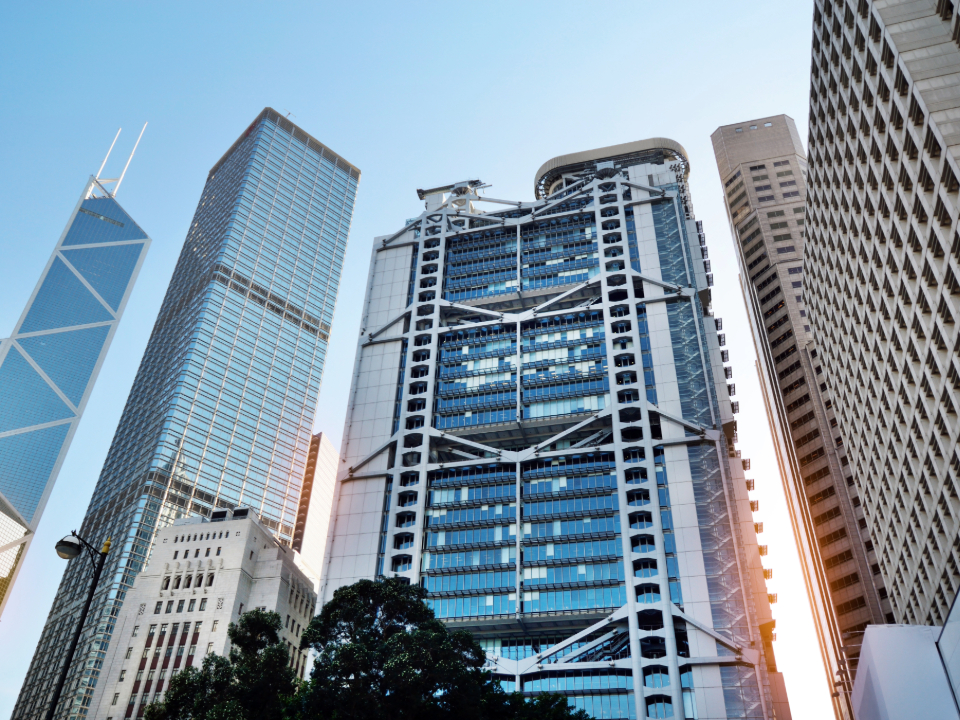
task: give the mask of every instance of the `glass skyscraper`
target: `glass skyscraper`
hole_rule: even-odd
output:
[[[681,145],[659,138],[553,158],[536,173],[534,202],[489,198],[478,180],[418,191],[425,209],[397,232],[375,239],[321,591],[326,602],[337,588],[363,578],[394,576],[425,587],[433,611],[451,627],[472,630],[487,651],[490,669],[511,691],[563,691],[570,703],[599,718],[790,718],[784,686],[773,656],[774,625],[761,554],[743,462],[736,448],[735,395],[721,323],[710,311],[712,277],[701,225],[695,220],[687,182],[690,165]]]
[[[185,243],[81,529],[83,535],[98,542],[111,535],[118,551],[110,556],[57,717],[84,717],[123,597],[149,555],[155,532],[183,515],[207,516],[218,507],[252,507],[283,545],[292,542],[326,350],[360,171],[273,110],[267,107],[211,169]],[[27,719],[41,715],[60,667],[60,656],[82,600],[75,588],[84,584],[88,569],[76,561],[67,569],[12,717]],[[140,714],[149,697],[124,698]]]
[[[144,232],[127,214],[98,179],[91,176],[10,338],[0,341],[0,615],[4,607],[71,442],[151,241]]]

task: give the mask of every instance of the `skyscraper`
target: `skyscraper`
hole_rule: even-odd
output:
[[[357,169],[268,107],[211,169],[185,243],[81,529],[82,535],[99,540],[111,536],[118,551],[108,559],[81,646],[68,679],[58,717],[84,717],[124,594],[149,555],[156,530],[183,516],[207,516],[218,507],[250,506],[283,545],[292,541],[307,453],[359,173]],[[68,566],[12,717],[33,718],[42,714],[60,666],[63,638],[71,633],[87,568],[77,561]]]
[[[955,3],[867,2],[845,5],[817,0],[814,8],[809,145],[808,233],[804,251],[805,291],[814,337],[821,352],[824,380],[839,417],[839,428],[877,559],[897,623],[942,624],[960,585],[960,455],[958,451],[960,372],[957,321],[960,316],[960,239],[956,225],[960,195],[956,118],[960,112],[960,57]]]
[[[866,535],[861,502],[850,473],[832,401],[825,394],[821,350],[814,344],[803,294],[803,266],[807,161],[794,121],[785,114],[721,127],[712,136],[740,271],[740,282],[752,328],[767,413],[815,620],[829,684],[843,678],[847,659],[855,671],[857,653],[843,654],[842,645],[855,645],[868,624],[883,623],[890,610],[881,578],[873,572],[877,557]],[[847,694],[837,694],[834,705],[841,717],[852,717]]]
[[[325,548],[327,540],[339,459],[338,453],[326,435],[322,433],[318,433],[313,436],[309,447],[292,545],[293,549],[299,552],[304,562],[318,574],[322,568]]]
[[[0,615],[4,607],[86,405],[150,243],[146,233],[128,216],[105,186],[109,181],[91,177],[85,186],[79,200],[10,338],[0,341]]]
[[[523,691],[558,690],[596,717],[789,718],[785,692],[772,653],[773,622],[743,468],[733,447],[735,427],[717,324],[709,312],[711,278],[704,267],[705,241],[690,204],[687,154],[675,141],[659,138],[553,158],[535,174],[535,202],[487,198],[478,179],[417,192],[426,210],[374,244],[321,596],[327,602],[338,587],[366,577],[397,576],[426,587],[430,606],[450,627],[472,630],[489,653],[490,667],[506,687]]]

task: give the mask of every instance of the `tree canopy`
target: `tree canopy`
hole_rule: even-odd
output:
[[[237,623],[230,623],[228,630],[231,648],[228,656],[206,655],[201,668],[187,667],[172,677],[161,702],[150,704],[145,712],[145,720],[283,720],[285,708],[297,688],[295,673],[289,665],[289,655],[279,636],[282,624],[279,613],[255,610],[241,615]]]
[[[280,615],[256,610],[245,614],[228,628],[232,646],[228,658],[208,654],[200,668],[187,668],[174,677],[162,701],[148,706],[145,720],[588,720],[587,713],[569,707],[564,696],[545,694],[526,699],[522,693],[505,693],[497,679],[483,669],[486,655],[477,641],[467,631],[450,631],[424,602],[426,590],[391,579],[376,582],[365,580],[338,589],[302,634],[301,647],[314,649],[316,656],[310,678],[299,682],[290,666],[286,646],[279,640]]]

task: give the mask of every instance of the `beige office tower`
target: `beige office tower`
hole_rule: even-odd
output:
[[[822,373],[835,406],[851,472],[863,503],[866,520],[897,623],[942,624],[960,583],[960,456],[957,445],[960,374],[957,322],[960,317],[960,240],[956,228],[960,170],[957,163],[960,139],[960,35],[953,1],[837,3],[815,0],[809,143],[808,243],[804,260],[811,325],[821,351]]]
[[[305,564],[319,573],[322,567],[332,509],[339,455],[327,436],[322,433],[316,433],[312,438],[308,453],[292,546],[299,553]]]
[[[884,622],[889,609],[876,564],[876,556],[866,534],[861,503],[851,477],[832,403],[825,393],[822,356],[813,339],[803,296],[804,208],[807,162],[793,118],[781,115],[720,127],[712,136],[740,270],[740,280],[758,359],[758,373],[825,666],[831,685],[839,681],[833,703],[838,717],[852,717],[845,692],[856,671],[857,651],[843,655],[842,645],[857,645],[867,624]]]

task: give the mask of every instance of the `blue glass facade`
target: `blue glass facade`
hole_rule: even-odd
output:
[[[91,616],[105,619],[87,628],[90,652],[77,658],[59,716],[84,717],[113,628],[111,623],[131,583],[148,558],[155,532],[181,516],[210,514],[217,507],[251,506],[283,545],[291,545],[305,465],[359,175],[357,169],[271,109],[265,109],[210,172],[176,268],[81,530],[90,537],[112,536],[118,552],[110,556]],[[71,613],[73,573],[82,569],[71,567],[66,573],[13,717],[32,718],[44,701],[43,686],[57,666],[48,650],[60,638],[61,619]],[[99,226],[90,221],[83,229],[84,233],[112,232],[111,216],[105,210]],[[84,262],[96,272],[100,258],[91,255]],[[99,282],[110,284],[109,274],[100,271]]]
[[[605,157],[602,150],[573,167],[551,160],[535,203],[486,200],[473,180],[419,193],[426,206],[422,215],[376,247],[352,397],[360,397],[348,416],[324,596],[362,576],[396,576],[423,586],[434,612],[451,627],[471,629],[488,653],[489,668],[506,688],[529,692],[558,691],[595,718],[773,718],[768,672],[759,627],[771,617],[745,478],[733,444],[736,429],[703,259],[705,241],[691,212],[686,186],[688,165],[679,147],[658,139]],[[374,512],[368,499],[383,492],[383,503]],[[391,414],[391,433],[377,418]],[[390,398],[381,411],[370,398]]]
[[[0,614],[3,608],[68,448],[105,355],[150,242],[145,232],[138,226],[94,177],[90,179],[11,337],[0,342]]]

